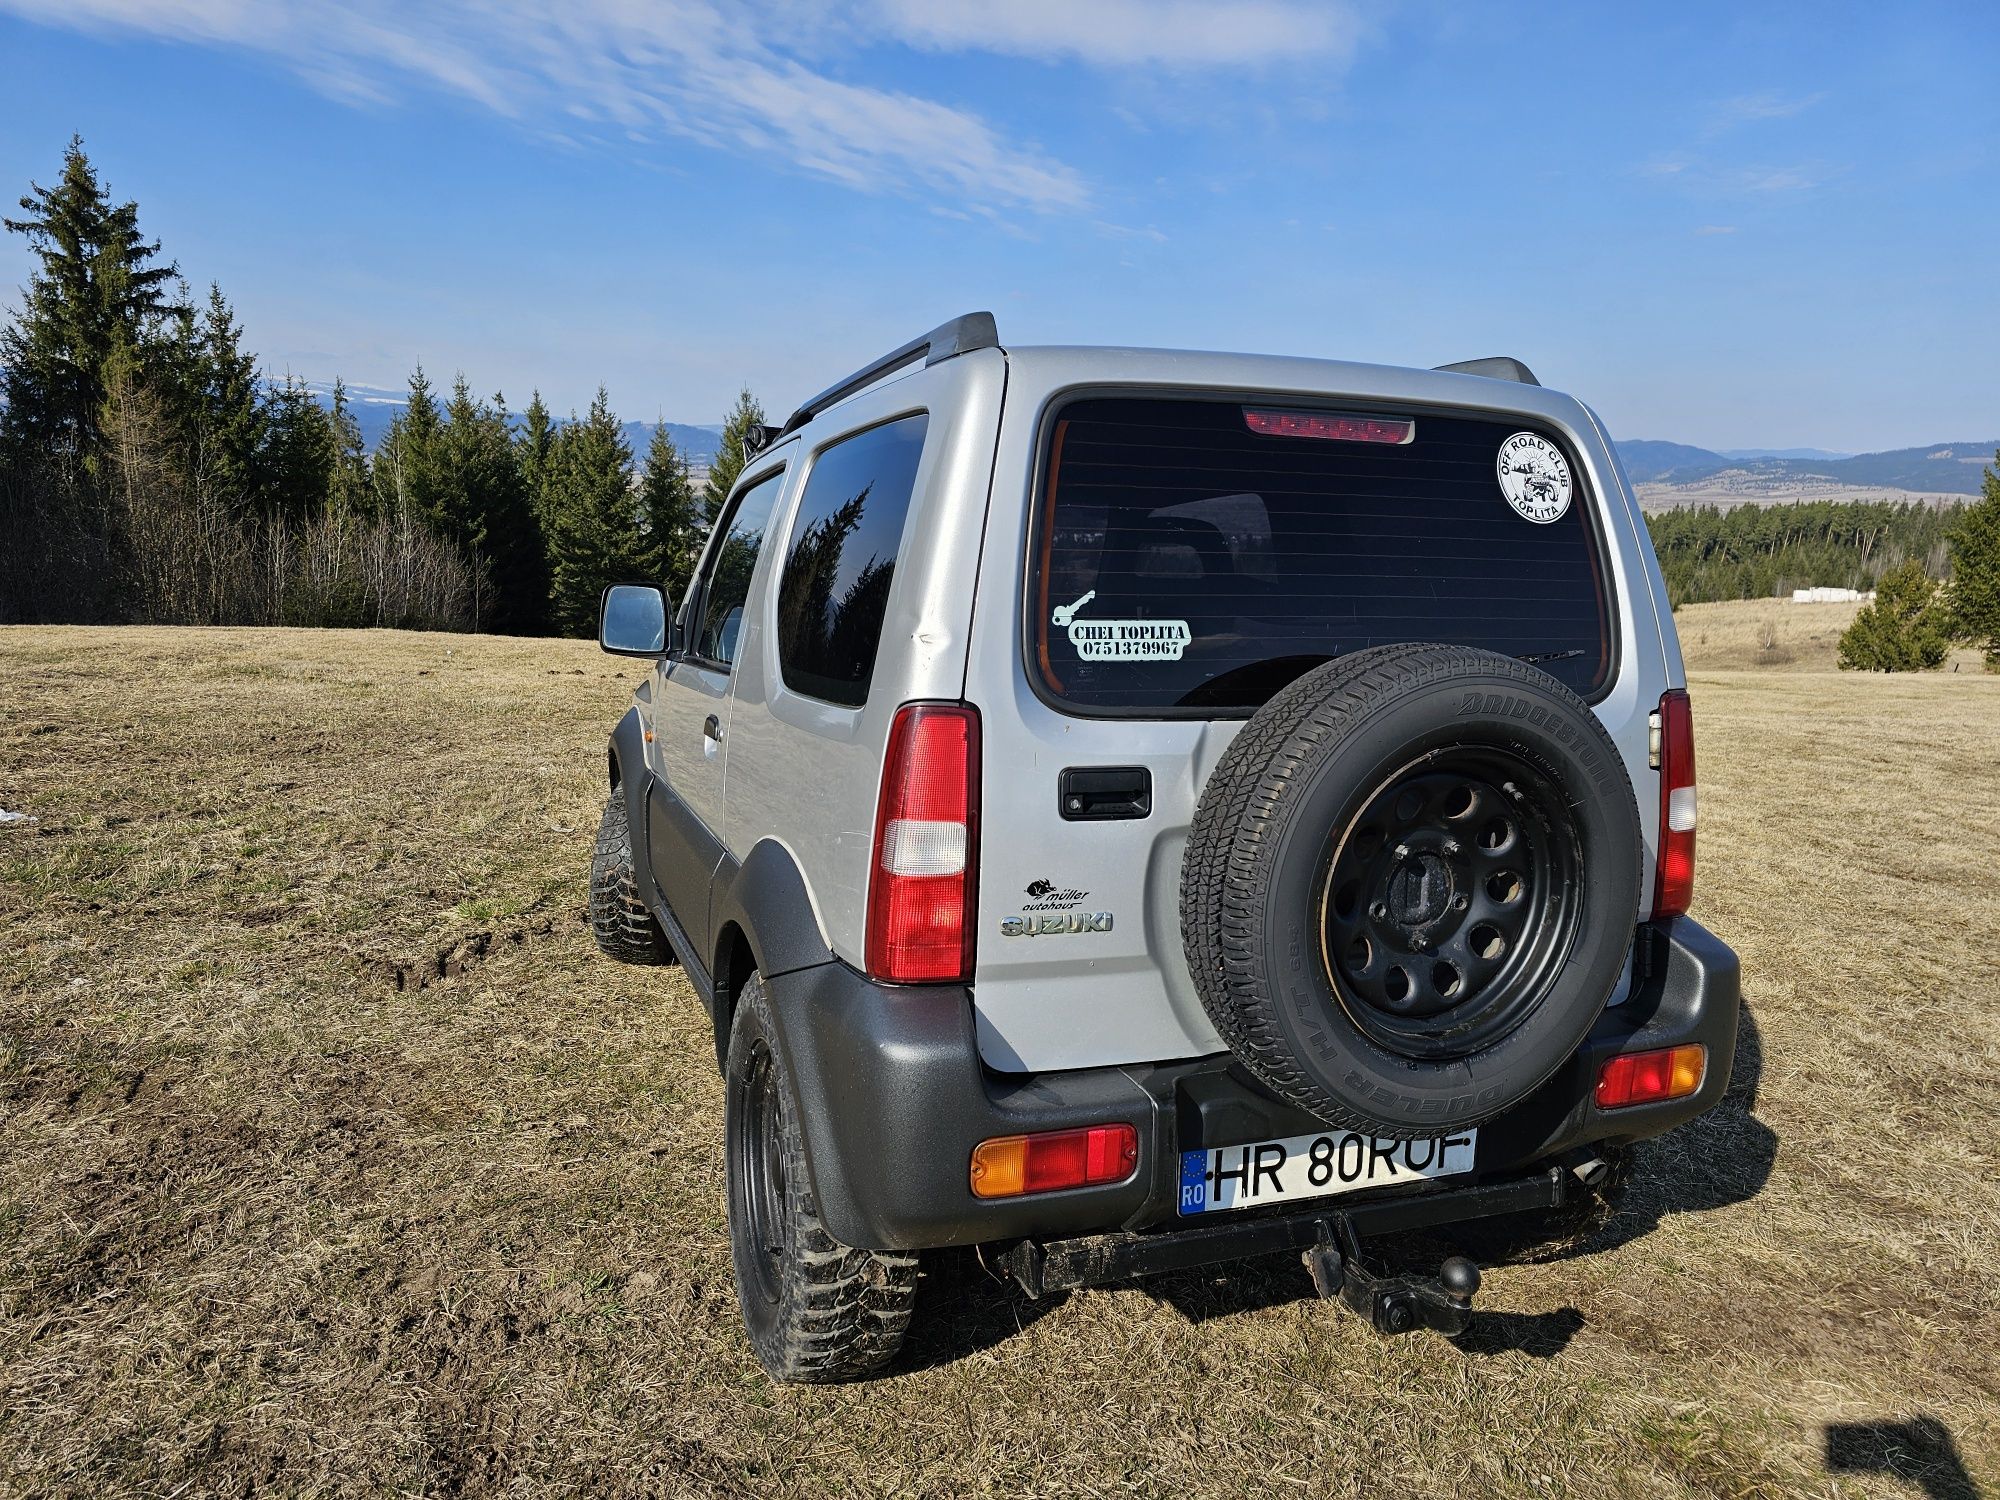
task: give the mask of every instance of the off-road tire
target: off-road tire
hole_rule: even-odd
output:
[[[665,965],[675,961],[671,947],[639,891],[633,864],[629,818],[623,789],[614,789],[607,803],[597,836],[591,865],[588,907],[589,921],[596,944],[605,955],[622,962],[641,965]]]
[[[739,1301],[753,1353],[771,1378],[785,1383],[831,1383],[865,1378],[881,1369],[899,1351],[909,1324],[919,1276],[919,1257],[913,1252],[876,1251],[846,1246],[828,1233],[819,1216],[808,1172],[796,1098],[785,1066],[761,975],[753,974],[739,998],[732,1022],[725,1073],[729,1227]],[[772,1165],[764,1200],[765,1234],[760,1236],[752,1183]],[[770,1162],[758,1154],[760,1145],[775,1158]]]
[[[1180,909],[1185,954],[1203,1006],[1228,1048],[1274,1093],[1335,1126],[1391,1137],[1432,1137],[1492,1119],[1520,1102],[1572,1056],[1618,980],[1636,921],[1644,846],[1633,793],[1618,751],[1583,700],[1531,664],[1473,648],[1415,643],[1378,647],[1327,663],[1294,682],[1261,709],[1230,744],[1202,793],[1183,858]],[[1585,857],[1585,914],[1555,983],[1526,1019],[1484,1053],[1432,1061],[1401,1055],[1368,1036],[1346,1015],[1318,959],[1319,935],[1304,931],[1303,872],[1380,767],[1456,739],[1471,743],[1511,741],[1574,798]]]

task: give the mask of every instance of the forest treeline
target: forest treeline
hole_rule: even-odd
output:
[[[1947,579],[1951,568],[1950,538],[1967,508],[1962,504],[1812,501],[1789,504],[1743,505],[1724,510],[1710,506],[1681,508],[1648,514],[1646,519],[1674,608],[1689,603],[1789,595],[1794,588],[1822,586],[1871,590],[1886,572],[1913,559],[1934,579]]]
[[[408,404],[370,455],[340,384],[327,405],[299,382],[264,377],[220,288],[198,299],[140,230],[136,203],[116,203],[75,140],[53,187],[32,186],[5,229],[25,238],[38,264],[0,336],[0,622],[116,622],[381,626],[589,635],[604,584],[626,578],[661,578],[679,595],[716,510],[744,461],[746,437],[765,415],[746,389],[729,415],[719,455],[698,488],[663,424],[637,460],[601,387],[587,414],[559,421],[536,392],[519,414],[458,378],[441,393],[420,368],[410,377]],[[1813,584],[1869,589],[1898,564],[1914,562],[1936,581],[1952,574],[1951,538],[1967,507],[1881,502],[1682,508],[1647,517],[1673,604],[1768,596]]]
[[[297,381],[265,379],[220,288],[198,300],[140,229],[136,203],[115,203],[76,140],[53,187],[32,186],[5,229],[26,239],[38,265],[0,336],[0,621],[340,625],[589,635],[604,584],[634,577],[684,582],[715,509],[744,460],[744,437],[764,414],[746,390],[732,411],[719,454],[700,488],[662,425],[638,462],[602,389],[586,414],[559,421],[536,392],[522,412],[474,393],[462,375],[440,393],[420,368],[410,377],[409,402],[371,456],[339,383],[328,406]]]

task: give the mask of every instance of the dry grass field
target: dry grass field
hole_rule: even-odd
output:
[[[2000,678],[1844,676],[1791,605],[1687,610],[1704,804],[1697,914],[1741,949],[1749,1011],[1731,1100],[1716,1114],[1644,1150],[1621,1212],[1581,1244],[1530,1251],[1489,1271],[1485,1324],[1459,1346],[1428,1336],[1389,1343],[1314,1300],[1292,1260],[1026,1303],[965,1254],[936,1260],[910,1347],[888,1378],[855,1388],[775,1389],[753,1365],[733,1307],[719,1165],[721,1093],[695,999],[675,972],[623,969],[596,957],[581,918],[584,868],[602,797],[602,744],[635,671],[583,644],[370,633],[51,629],[0,630],[0,805],[40,821],[0,827],[0,1492],[24,1495],[488,1493],[1587,1496],[2000,1496]],[[1778,617],[1793,660],[1758,668],[1762,616]]]

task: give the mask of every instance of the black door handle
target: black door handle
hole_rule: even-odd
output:
[[[1065,821],[1092,821],[1148,818],[1151,810],[1151,783],[1149,769],[1142,767],[1071,767],[1061,771],[1059,778],[1059,813]]]
[[[706,717],[703,726],[703,733],[705,738],[719,742],[721,736],[719,719],[716,715],[711,714]]]

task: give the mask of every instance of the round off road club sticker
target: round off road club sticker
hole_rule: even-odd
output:
[[[1497,463],[1498,482],[1508,503],[1519,515],[1536,524],[1554,523],[1568,511],[1572,493],[1572,481],[1568,463],[1559,447],[1538,434],[1524,431],[1511,435],[1500,446]]]

